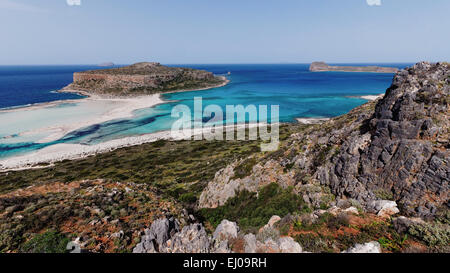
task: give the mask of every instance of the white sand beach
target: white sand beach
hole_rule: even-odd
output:
[[[0,143],[8,143],[21,142],[46,143],[58,140],[69,133],[79,129],[113,120],[131,118],[136,110],[153,107],[159,104],[169,102],[163,100],[160,93],[149,95],[130,97],[118,97],[103,95],[99,96],[88,92],[77,90],[63,89],[59,92],[75,93],[88,97],[83,99],[73,100],[64,100],[38,104],[10,109],[0,110]],[[219,85],[196,90],[180,90],[175,92],[197,91],[211,89],[221,87],[227,85],[230,81],[225,77],[221,77],[224,81]],[[53,109],[66,104],[74,104],[75,106],[69,109],[57,111]]]
[[[79,129],[113,120],[131,118],[136,110],[153,107],[169,101],[163,100],[160,93],[151,95],[126,98],[109,97],[94,95],[79,90],[62,90],[62,92],[71,92],[89,96],[78,100],[66,100],[43,103],[11,109],[0,110],[1,121],[0,125],[4,128],[13,128],[9,134],[0,130],[0,144],[14,143],[25,140],[35,143],[46,143],[58,140],[70,133]],[[162,139],[173,139],[170,130],[154,133],[117,139],[94,145],[68,144],[56,144],[37,151],[21,155],[0,159],[0,170],[23,169],[30,168],[38,164],[51,163],[67,159],[76,159],[124,147],[138,145]],[[204,90],[221,87],[228,84],[229,80],[224,77],[224,82],[216,86],[200,89]],[[71,109],[61,109],[56,111],[53,109],[66,104],[74,104]],[[183,90],[177,92],[196,91],[200,90]],[[195,130],[193,134],[199,134]]]
[[[65,160],[71,160],[84,158],[90,156],[115,150],[121,148],[134,146],[154,142],[160,140],[179,140],[185,137],[190,137],[201,134],[206,135],[211,133],[211,127],[207,128],[189,130],[188,132],[184,131],[164,131],[148,134],[117,139],[93,145],[71,144],[57,144],[23,155],[0,160],[0,172],[19,170],[34,168],[41,168],[50,166],[55,163]],[[268,125],[265,123],[252,123],[250,124],[239,124],[235,126],[223,126],[223,132],[238,129],[245,127],[252,128],[259,126]]]
[[[119,99],[117,98],[101,98],[95,96],[72,102],[76,103],[82,106],[86,105],[90,107],[103,107],[102,111],[98,115],[88,119],[81,120],[77,120],[73,122],[68,121],[64,123],[51,126],[43,127],[21,132],[19,136],[35,135],[40,134],[47,135],[44,137],[34,142],[37,143],[45,143],[57,140],[63,137],[72,131],[93,125],[117,119],[129,118],[133,116],[133,112],[140,109],[152,107],[165,102],[161,99],[160,94],[153,95]],[[41,108],[49,107],[53,105],[58,106],[57,102],[43,105],[30,107],[30,109],[14,109],[14,111],[32,111]],[[68,101],[58,102],[61,103],[68,103]],[[105,105],[109,105],[106,108]]]

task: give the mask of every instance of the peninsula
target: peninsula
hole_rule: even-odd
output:
[[[147,95],[168,92],[186,91],[206,89],[223,86],[228,82],[226,78],[217,76],[210,72],[188,68],[172,67],[164,66],[159,63],[151,62],[143,62],[127,66],[118,68],[95,70],[74,73],[73,78],[73,83],[62,89],[61,92],[76,92],[85,95],[104,95],[120,97],[124,96]]]
[[[395,73],[399,70],[397,68],[391,67],[368,66],[331,66],[327,64],[324,62],[313,62],[310,67],[310,71],[315,72],[324,72],[328,71],[343,72],[363,72],[384,73]]]

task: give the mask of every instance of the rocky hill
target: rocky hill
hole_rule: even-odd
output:
[[[327,64],[324,62],[313,62],[310,67],[310,71],[315,72],[324,72],[328,71],[343,72],[363,72],[384,73],[395,73],[399,70],[396,68],[390,67],[368,66],[331,66]]]
[[[267,155],[256,155],[236,162],[221,170],[202,193],[199,202],[201,208],[213,208],[224,205],[227,200],[243,190],[254,192],[271,183],[276,183],[285,188],[294,187],[295,191],[316,208],[325,207],[335,204],[340,200],[352,200],[367,211],[375,211],[380,201],[388,199],[397,202],[403,215],[432,218],[440,211],[448,211],[450,196],[450,161],[449,140],[450,118],[449,114],[450,92],[450,66],[445,63],[439,64],[419,63],[414,66],[397,73],[390,88],[383,99],[362,106],[345,115],[319,125],[311,126],[291,136],[285,145],[278,152]]]
[[[226,83],[225,77],[216,77],[210,72],[188,68],[170,67],[164,66],[158,63],[153,63],[145,62],[143,63],[138,63],[128,66],[117,68],[79,72],[74,73],[73,79],[73,83],[63,89],[62,91],[78,91],[87,94],[95,94],[121,96],[141,95],[172,91],[177,91],[192,90],[216,87]]]

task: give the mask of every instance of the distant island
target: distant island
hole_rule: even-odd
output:
[[[384,73],[395,73],[399,70],[397,68],[391,67],[368,66],[331,66],[327,64],[324,62],[313,62],[310,67],[310,71],[315,72],[324,72],[328,71],[343,72],[363,72]]]
[[[62,89],[61,92],[76,92],[85,95],[134,96],[135,95],[147,95],[167,92],[186,91],[206,89],[217,87],[225,85],[228,81],[225,77],[216,76],[211,72],[189,68],[171,67],[164,66],[159,63],[151,62],[143,62],[128,66],[117,68],[94,70],[74,73],[73,78],[73,83]]]
[[[115,65],[113,62],[105,62],[98,65],[100,67],[111,67]]]

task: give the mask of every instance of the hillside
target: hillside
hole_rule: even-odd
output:
[[[284,187],[293,186],[298,193],[307,192],[310,187],[327,187],[338,200],[352,199],[369,209],[371,202],[384,198],[388,198],[398,202],[403,213],[411,216],[432,217],[441,209],[448,210],[450,169],[449,135],[450,123],[449,113],[450,93],[450,70],[448,64],[436,64],[420,63],[412,67],[397,73],[384,98],[375,102],[369,103],[355,109],[348,114],[308,128],[291,136],[284,147],[273,154],[265,155],[261,158],[249,158],[226,167],[209,185],[200,198],[200,207],[213,207],[224,204],[226,198],[234,195],[233,191],[246,189],[251,191],[275,181]],[[236,169],[245,164],[248,171],[237,179],[232,179]],[[308,198],[313,203],[322,203],[316,197]]]
[[[73,83],[63,89],[62,91],[78,91],[88,95],[91,94],[121,96],[145,95],[164,92],[175,91],[195,90],[215,87],[226,84],[226,78],[214,76],[212,72],[187,68],[171,67],[164,66],[158,63],[151,63],[145,62],[143,63],[138,63],[128,66],[117,68],[79,72],[74,73],[73,79]]]

